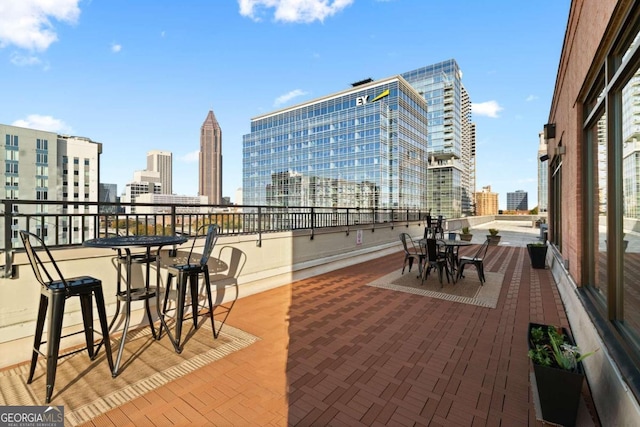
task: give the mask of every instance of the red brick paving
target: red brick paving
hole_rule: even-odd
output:
[[[496,310],[366,286],[370,281],[402,267],[402,253],[334,271],[239,300],[227,320],[228,324],[260,337],[260,341],[99,417],[88,424],[97,426],[158,425],[379,426],[383,425],[450,426],[541,425],[536,419],[529,382],[530,363],[527,357],[526,333],[529,321],[569,326],[549,270],[532,270],[524,248],[499,246],[490,249],[485,270],[504,273],[504,282]]]

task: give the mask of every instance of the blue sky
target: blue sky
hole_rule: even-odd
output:
[[[250,131],[251,117],[343,90],[363,78],[381,79],[454,57],[463,72],[463,82],[473,103],[477,142],[477,189],[490,184],[499,195],[500,208],[506,208],[506,192],[527,190],[530,208],[537,205],[537,163],[538,133],[547,121],[571,0],[542,0],[530,2],[509,0],[190,0],[0,0],[0,123],[88,137],[103,144],[102,182],[116,183],[120,194],[136,170],[146,169],[146,153],[151,150],[170,150],[174,157],[174,193],[196,196],[200,126],[212,108],[221,126],[223,138],[223,194],[235,200],[236,189],[242,186],[242,136]]]

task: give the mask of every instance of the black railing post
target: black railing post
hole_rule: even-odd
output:
[[[313,240],[314,238],[314,234],[316,222],[316,216],[314,207],[312,207],[311,210],[311,219],[310,217],[311,223],[311,232],[310,239]]]
[[[12,268],[13,250],[11,241],[12,233],[12,229],[13,223],[12,218],[13,214],[12,203],[10,200],[3,200],[4,214],[4,227],[5,231],[4,236],[4,245],[3,247],[5,258],[3,277],[6,278],[12,278]]]
[[[262,217],[262,207],[258,207],[257,228],[257,238],[256,245],[257,247],[261,247],[261,243],[262,223],[261,225]]]

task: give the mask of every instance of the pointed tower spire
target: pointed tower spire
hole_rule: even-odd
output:
[[[204,122],[201,127],[199,160],[199,195],[208,197],[208,204],[222,204],[222,133],[218,122],[212,110],[210,110]]]

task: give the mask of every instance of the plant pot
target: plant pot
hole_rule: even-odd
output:
[[[531,262],[532,268],[537,269],[544,269],[546,260],[547,246],[543,245],[527,244],[527,247]]]
[[[579,361],[576,371],[572,371],[551,367],[542,366],[533,363],[535,379],[537,387],[538,394],[543,420],[566,426],[571,426],[575,425],[578,410],[579,406],[584,378],[584,373],[582,365]],[[529,348],[532,348],[531,329],[538,327],[548,327],[548,325],[542,325],[534,323],[530,323],[528,333]],[[570,343],[575,346],[575,343],[564,327],[562,330],[563,334],[567,336]]]
[[[489,246],[497,246],[500,241],[501,237],[500,235],[488,235],[486,236],[489,241]]]
[[[464,241],[471,241],[473,235],[471,234],[466,234],[460,233],[459,235],[461,240]]]

